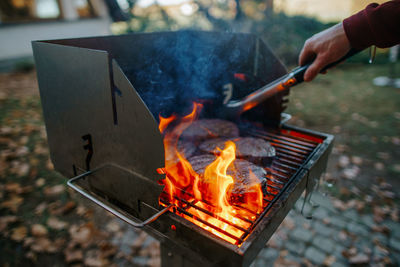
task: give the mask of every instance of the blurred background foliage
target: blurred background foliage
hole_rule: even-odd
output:
[[[190,29],[195,30],[205,30],[254,33],[263,39],[286,65],[293,66],[297,64],[298,55],[306,39],[319,32],[337,23],[337,21],[325,22],[315,18],[302,15],[288,15],[274,6],[274,0],[210,0],[188,1],[177,1],[177,4],[163,4],[163,1],[149,1],[149,6],[142,3],[147,1],[127,0],[107,0],[116,2],[126,16],[126,20],[113,23],[111,27],[114,34],[123,34],[131,32],[148,32]],[[351,60],[354,62],[368,63],[368,53],[362,53]],[[377,62],[379,62],[386,51],[382,50],[378,52]],[[385,55],[383,61],[387,62]]]
[[[113,33],[118,34],[122,34],[132,32],[147,32],[188,29],[255,33],[268,43],[278,56],[285,64],[292,65],[296,64],[298,55],[305,40],[309,37],[333,24],[333,23],[326,24],[315,19],[302,16],[289,16],[282,13],[274,13],[272,10],[273,1],[257,0],[248,0],[244,1],[236,0],[220,0],[216,1],[204,0],[192,2],[188,2],[182,5],[174,5],[164,6],[156,3],[147,7],[139,6],[135,0],[128,0],[125,5],[120,5],[129,17],[127,21],[113,23],[112,28]]]

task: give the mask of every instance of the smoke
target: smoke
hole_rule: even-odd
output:
[[[123,70],[155,118],[160,114],[165,117],[169,116],[173,113],[184,114],[191,110],[193,101],[211,102],[215,105],[221,105],[224,98],[223,88],[225,84],[234,82],[234,72],[247,72],[254,67],[254,37],[247,35],[211,32],[182,31],[173,33],[138,34],[129,36],[129,38],[136,38],[125,45],[132,45],[128,48],[124,47],[118,51],[113,51],[113,55],[117,60]]]

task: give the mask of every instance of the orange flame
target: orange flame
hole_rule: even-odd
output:
[[[160,116],[160,124],[159,129],[164,135],[165,159],[165,168],[157,171],[166,174],[166,178],[163,180],[164,190],[168,198],[168,202],[176,204],[179,208],[183,206],[182,200],[188,202],[193,203],[197,207],[189,206],[186,207],[186,213],[176,213],[181,216],[219,237],[233,244],[238,244],[237,239],[241,238],[245,232],[244,230],[251,226],[250,220],[254,220],[257,214],[261,212],[263,208],[263,196],[260,183],[255,183],[247,188],[240,201],[231,196],[231,191],[234,186],[235,180],[235,172],[232,164],[235,160],[236,146],[233,141],[227,141],[225,147],[212,163],[207,166],[203,175],[196,173],[187,159],[177,150],[179,138],[183,131],[197,118],[202,107],[202,104],[194,103],[194,107],[192,112],[181,119],[178,125],[171,130],[166,129],[172,122],[178,119],[175,115],[168,118],[164,118]],[[259,180],[250,170],[250,179]],[[164,205],[163,200],[163,193],[160,199],[160,204]],[[233,171],[233,175],[228,175],[228,170]]]

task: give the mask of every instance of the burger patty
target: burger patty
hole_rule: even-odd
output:
[[[227,174],[234,178],[234,182],[233,186],[230,190],[231,198],[240,198],[240,196],[251,191],[254,186],[258,184],[262,184],[264,180],[267,173],[264,169],[246,160],[237,159],[227,168]],[[196,173],[200,175],[202,184],[207,184],[212,182],[204,179],[204,174],[206,167],[214,161],[215,161],[216,157],[212,155],[204,155],[195,156],[189,159],[193,169]]]
[[[191,157],[195,153],[197,149],[195,145],[191,142],[183,140],[179,140],[176,148],[179,153],[186,159]],[[179,159],[175,153],[175,147],[168,146],[168,148],[166,150],[166,160],[169,161],[173,162],[177,162],[180,160]]]
[[[203,119],[199,120],[193,122],[190,126],[183,131],[180,137],[183,139],[194,140],[204,140],[209,138],[222,137],[239,137],[239,130],[237,126],[232,122],[218,119]]]
[[[232,140],[236,145],[236,157],[248,160],[258,164],[270,164],[275,156],[276,154],[275,148],[268,142],[264,140],[259,138],[249,137],[240,137]],[[229,140],[225,138],[208,139],[201,144],[200,144],[199,148],[204,152],[215,154],[220,154],[220,151],[225,147],[225,143]]]

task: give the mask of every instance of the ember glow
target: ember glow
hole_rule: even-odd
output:
[[[157,171],[166,174],[166,178],[161,181],[165,186],[164,192],[160,197],[160,204],[165,206],[169,203],[174,203],[177,207],[174,212],[197,225],[219,237],[233,244],[238,244],[237,239],[240,239],[259,213],[263,210],[263,195],[260,182],[248,187],[241,197],[232,197],[231,191],[235,181],[235,173],[234,166],[236,146],[233,140],[227,141],[214,161],[205,168],[204,174],[196,173],[187,159],[177,150],[179,138],[184,130],[197,118],[202,108],[202,104],[194,103],[193,111],[187,116],[180,118],[173,116],[166,118],[160,117],[160,130],[164,135],[165,159],[165,167]],[[251,179],[258,179],[254,174],[250,172]],[[228,176],[228,167],[230,171]]]

